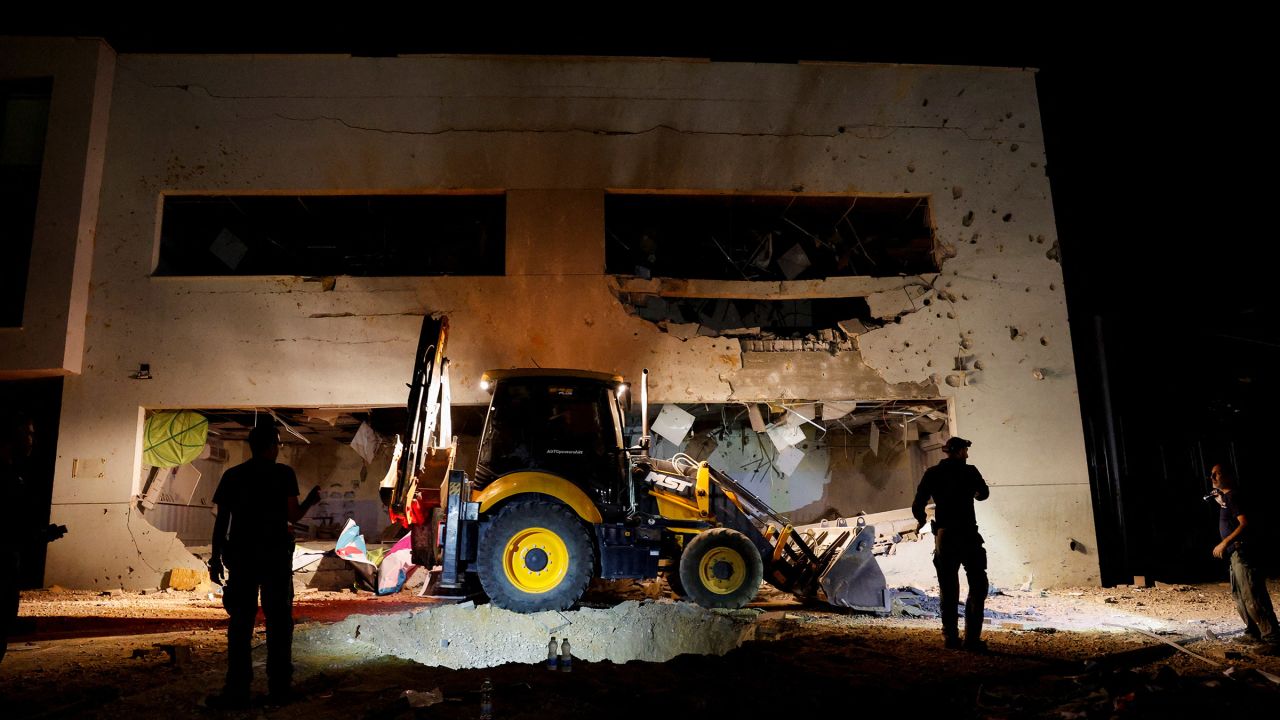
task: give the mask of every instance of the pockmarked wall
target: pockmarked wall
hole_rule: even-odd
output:
[[[486,403],[476,383],[486,368],[540,365],[617,372],[632,378],[649,367],[654,403],[932,398],[949,400],[952,431],[975,442],[970,456],[994,488],[979,512],[995,584],[1095,583],[1098,572],[1080,417],[1033,72],[1007,69],[853,65],[770,65],[636,59],[355,58],[332,56],[120,56],[116,58],[80,371],[66,378],[52,517],[72,530],[50,549],[45,581],[71,587],[150,587],[172,566],[200,566],[173,535],[156,530],[135,512],[142,412],[150,408],[372,406],[402,405],[422,314],[449,313],[454,401]],[[734,338],[674,336],[628,311],[615,293],[621,281],[604,273],[604,198],[609,190],[735,193],[905,194],[926,197],[945,259],[938,274],[735,285],[734,291],[758,298],[862,296],[885,326],[858,335],[852,351],[745,352]],[[500,277],[303,278],[298,276],[217,278],[153,277],[162,199],[167,194],[415,193],[499,190],[507,195],[506,272]],[[792,484],[786,492],[801,504],[824,493]],[[142,361],[150,364],[153,380],[130,379]],[[656,292],[679,292],[655,280]]]

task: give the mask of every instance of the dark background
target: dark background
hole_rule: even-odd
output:
[[[558,22],[543,13],[525,26],[515,17],[500,27],[496,17],[391,16],[372,18],[302,16],[266,23],[258,16],[205,7],[205,16],[175,22],[110,20],[0,21],[0,34],[73,34],[105,37],[118,52],[321,52],[379,56],[426,53],[699,57],[723,61],[779,62],[830,61],[952,64],[1038,68],[1037,81],[1073,337],[1104,585],[1128,583],[1135,574],[1172,582],[1225,578],[1225,565],[1209,556],[1216,539],[1216,507],[1202,501],[1209,464],[1220,461],[1236,469],[1260,519],[1280,528],[1278,482],[1269,468],[1280,364],[1280,332],[1272,314],[1279,310],[1272,278],[1278,254],[1271,237],[1273,139],[1269,133],[1275,82],[1264,77],[1270,40],[1251,30],[1260,19],[1201,11],[1192,18],[1165,7],[1163,14],[1126,18],[1080,5],[1071,16],[995,22],[979,17],[932,19],[927,9],[887,19],[856,10],[837,16],[789,6],[770,7],[771,18],[716,17],[699,23],[646,6],[619,7]],[[1265,540],[1271,550],[1280,549],[1280,532]]]

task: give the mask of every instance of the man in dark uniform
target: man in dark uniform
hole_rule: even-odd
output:
[[[1258,565],[1257,549],[1250,538],[1257,532],[1249,521],[1248,497],[1235,487],[1234,479],[1226,468],[1219,464],[1212,467],[1210,476],[1215,498],[1220,507],[1219,529],[1222,541],[1211,551],[1216,558],[1229,558],[1231,592],[1241,619],[1246,623],[1244,640],[1267,645],[1268,653],[1275,654],[1280,650],[1280,628],[1266,586],[1266,574]]]
[[[228,669],[223,693],[208,698],[209,706],[223,708],[248,708],[252,678],[251,643],[260,590],[267,635],[267,672],[270,704],[283,704],[290,700],[292,674],[291,647],[293,626],[292,611],[292,561],[294,541],[289,523],[299,520],[319,498],[318,485],[300,506],[297,478],[289,466],[276,462],[279,451],[279,433],[271,424],[254,426],[248,438],[252,459],[225,471],[212,500],[217,507],[209,571],[214,583],[222,583],[224,565],[230,576],[224,586],[223,603],[230,617],[228,627]]]
[[[22,474],[26,462],[33,450],[35,434],[34,424],[26,414],[16,411],[0,410],[0,489],[10,508],[21,510],[14,519],[16,527],[16,540],[0,548],[0,643],[0,661],[5,656],[9,634],[14,630],[20,603],[21,560],[23,548],[39,542],[51,542],[63,536],[67,530],[66,526],[36,522],[30,511],[29,495],[36,491]]]
[[[945,647],[979,651],[987,649],[981,638],[985,597],[988,591],[987,560],[982,538],[978,532],[973,502],[988,499],[989,489],[978,470],[967,463],[970,441],[954,436],[942,448],[948,457],[926,471],[917,489],[912,509],[920,530],[926,522],[926,506],[931,497],[936,505],[933,524],[935,539],[934,563],[939,581],[942,621]],[[959,569],[962,564],[965,568],[969,589],[965,610],[965,634],[963,646],[958,633]]]

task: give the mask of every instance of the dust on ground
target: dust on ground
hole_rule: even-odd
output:
[[[1196,585],[1003,591],[988,598],[987,638],[992,652],[983,655],[941,649],[934,588],[901,593],[898,611],[923,614],[881,618],[801,604],[781,594],[763,594],[754,606],[753,637],[721,656],[682,654],[666,662],[576,660],[570,673],[548,671],[542,662],[510,662],[487,668],[451,669],[389,657],[296,654],[298,702],[282,707],[257,707],[228,717],[385,718],[477,718],[481,683],[489,677],[494,685],[495,718],[650,717],[675,711],[730,717],[770,713],[942,711],[953,717],[1046,717],[1063,718],[1181,716],[1277,705],[1280,700],[1280,660],[1235,641],[1242,629],[1225,583]],[[225,615],[218,600],[199,593],[100,594],[35,591],[22,596],[26,634],[13,638],[0,670],[0,692],[7,717],[121,717],[218,716],[200,701],[221,686],[225,657]],[[429,601],[404,593],[380,599],[367,593],[313,593],[297,598],[298,638],[334,631],[349,614],[408,616],[432,611]],[[588,609],[609,608],[626,599],[627,591],[596,591],[584,602]],[[131,634],[72,638],[78,623],[89,629],[106,625]],[[640,607],[661,606],[663,601],[632,598]],[[255,663],[265,659],[259,627]],[[260,664],[255,690],[266,691]],[[1177,642],[1195,657],[1164,642]],[[495,622],[494,635],[508,631]]]

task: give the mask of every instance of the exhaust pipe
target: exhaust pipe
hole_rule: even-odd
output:
[[[641,389],[641,400],[642,432],[640,440],[641,453],[643,457],[649,457],[649,453],[651,442],[651,438],[649,432],[647,387],[648,368],[642,370]]]

